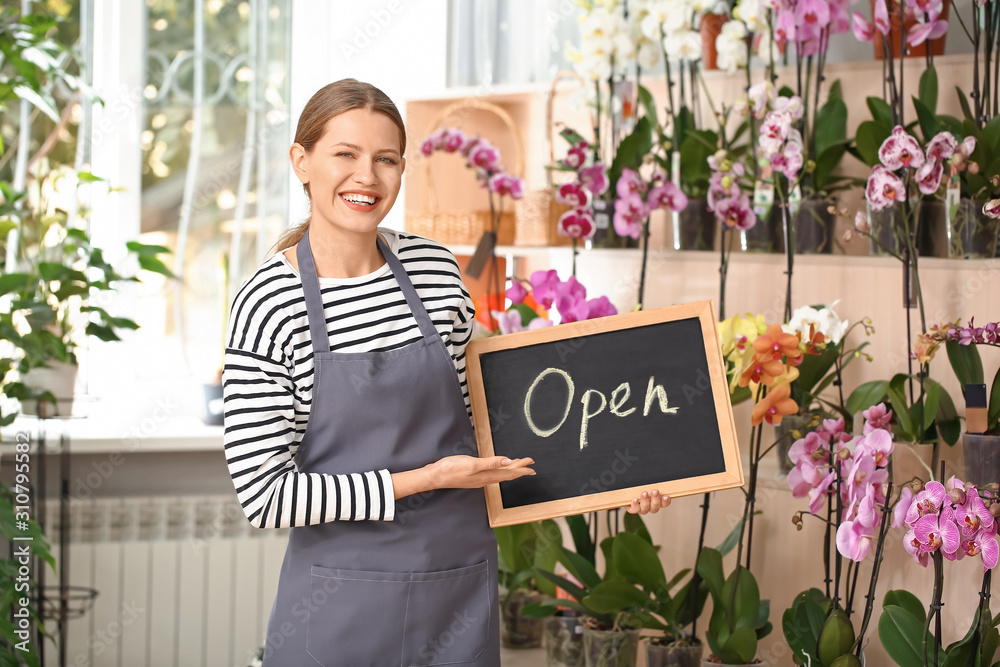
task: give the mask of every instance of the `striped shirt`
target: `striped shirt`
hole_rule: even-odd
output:
[[[227,330],[223,376],[224,396],[224,444],[227,463],[239,500],[250,523],[258,528],[280,528],[318,524],[338,520],[394,519],[394,491],[388,469],[340,474],[302,473],[292,460],[307,426],[311,406],[314,364],[302,280],[282,251],[267,259],[240,288],[231,309]],[[421,340],[423,336],[387,263],[371,274],[352,278],[318,278],[330,333],[329,345],[332,352],[368,352],[396,349]],[[465,347],[472,334],[475,311],[453,254],[440,244],[417,236],[379,228],[393,252],[397,255],[451,354],[471,419],[465,372]]]

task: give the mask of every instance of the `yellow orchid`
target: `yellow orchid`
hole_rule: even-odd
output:
[[[767,330],[767,324],[763,316],[746,312],[746,316],[735,315],[719,323],[719,331],[723,357],[734,366],[730,386],[730,391],[736,390],[740,375],[753,358],[754,353],[753,342]]]

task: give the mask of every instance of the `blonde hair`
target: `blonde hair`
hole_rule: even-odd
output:
[[[304,107],[298,122],[294,142],[302,145],[306,152],[311,152],[323,134],[330,119],[342,113],[355,109],[363,109],[384,114],[398,127],[400,136],[400,154],[405,153],[406,137],[405,124],[396,106],[385,93],[373,85],[359,81],[353,78],[345,78],[327,85],[316,92]],[[275,253],[280,252],[297,244],[302,238],[309,226],[310,221],[308,217],[305,221],[281,234],[273,248]],[[310,194],[308,183],[304,183],[303,188],[308,198]]]

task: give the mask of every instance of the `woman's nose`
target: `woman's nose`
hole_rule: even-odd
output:
[[[354,180],[360,183],[369,184],[374,184],[377,180],[373,166],[373,160],[366,158],[357,159],[354,175]]]

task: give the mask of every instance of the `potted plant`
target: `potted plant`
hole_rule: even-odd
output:
[[[600,548],[605,557],[605,573],[599,574],[594,563],[596,552],[583,524],[583,536],[578,529],[574,533],[575,542],[583,554],[559,546],[557,559],[573,578],[561,576],[551,571],[539,569],[537,573],[553,582],[569,595],[570,599],[549,599],[525,609],[526,614],[542,617],[552,616],[560,607],[568,607],[581,615],[583,650],[587,667],[633,667],[636,663],[640,629],[655,629],[667,633],[671,628],[655,615],[662,605],[671,603],[670,590],[687,574],[686,570],[667,583],[657,554],[641,518],[626,514],[625,530],[601,541]]]
[[[553,520],[494,528],[499,550],[499,572],[501,592],[501,641],[504,646],[512,648],[537,648],[542,644],[543,624],[541,619],[524,616],[521,611],[526,605],[541,602],[544,596],[555,597],[555,585],[551,580],[538,576],[535,568],[553,570],[557,555],[556,547],[562,545],[562,533]]]
[[[105,259],[101,249],[93,246],[86,230],[71,224],[65,209],[55,202],[51,194],[64,187],[74,195],[79,183],[102,180],[86,172],[75,174],[69,168],[54,168],[37,177],[32,193],[16,193],[7,182],[0,182],[0,192],[5,200],[0,209],[0,236],[15,227],[18,231],[18,246],[15,266],[5,266],[0,281],[0,295],[10,299],[11,309],[0,314],[0,340],[8,341],[15,352],[9,357],[0,360],[1,392],[20,401],[25,414],[35,414],[37,405],[43,416],[69,412],[72,407],[61,408],[58,402],[72,397],[78,362],[76,351],[90,335],[105,341],[120,340],[119,329],[138,329],[138,324],[128,318],[114,316],[99,305],[101,292],[113,292],[116,282],[140,282],[139,277],[122,275]],[[129,254],[135,256],[140,268],[175,277],[158,256],[169,251],[166,247],[132,242],[127,243]],[[16,415],[10,415],[0,420],[0,424],[10,424]],[[8,374],[15,369],[20,377],[11,380]],[[29,205],[21,205],[27,197]]]

